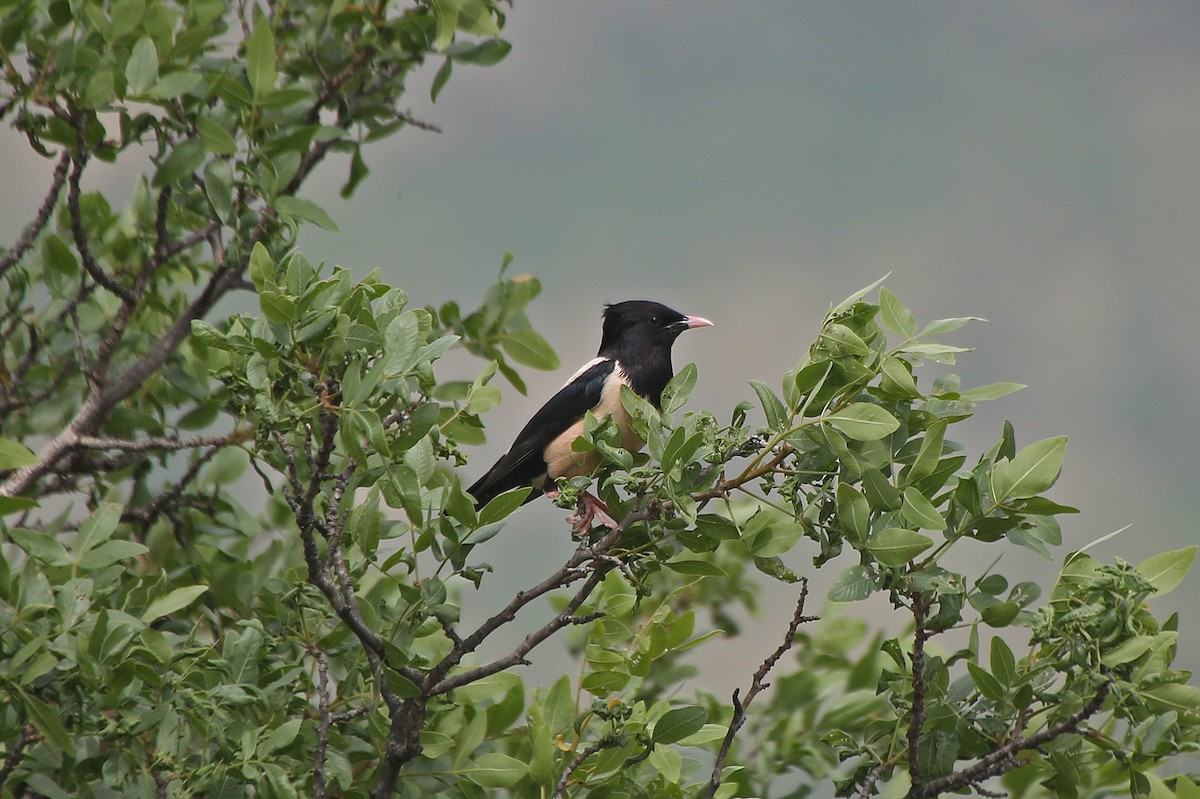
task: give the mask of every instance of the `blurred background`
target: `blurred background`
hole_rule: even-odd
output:
[[[307,232],[301,243],[311,258],[349,266],[362,276],[377,266],[420,305],[456,299],[471,308],[494,277],[506,250],[517,256],[510,271],[537,276],[545,289],[529,315],[564,360],[560,373],[529,375],[529,398],[505,387],[505,403],[487,416],[490,440],[467,468],[467,481],[483,471],[545,397],[596,350],[602,303],[648,297],[716,321],[716,327],[686,334],[676,346],[676,365],[696,361],[701,380],[690,404],[726,418],[754,377],[774,385],[802,356],[828,306],[879,277],[922,319],[968,315],[988,318],[949,339],[975,348],[954,368],[967,386],[1010,379],[1030,388],[981,407],[976,419],[956,428],[972,464],[1011,418],[1021,445],[1061,432],[1071,437],[1064,474],[1050,496],[1083,512],[1064,519],[1064,554],[1127,524],[1132,528],[1092,553],[1132,561],[1196,542],[1200,507],[1200,345],[1200,6],[1193,1],[1045,0],[985,4],[729,2],[661,3],[517,0],[504,33],[514,50],[498,67],[459,67],[435,106],[428,97],[436,62],[409,80],[411,112],[443,129],[441,135],[410,130],[365,152],[372,175],[348,202],[337,198],[349,164],[327,163],[309,196],[329,209],[341,233]],[[539,501],[475,555],[497,567],[491,596],[508,597],[516,581],[539,576],[572,550],[562,512]],[[746,629],[757,637],[705,669],[719,689],[747,682],[747,646],[770,651],[790,616],[795,590],[784,587],[764,593],[765,612]],[[1155,605],[1159,612],[1183,608],[1180,666],[1200,663],[1200,571]],[[1022,552],[1007,554],[999,570],[1048,585],[1058,566]],[[26,198],[4,216],[10,240],[30,214]],[[841,612],[886,622],[887,605],[842,606]],[[51,166],[34,158],[27,185],[44,186]],[[788,561],[799,573],[811,571],[810,552],[801,544]],[[472,618],[487,609],[486,596],[463,598]]]

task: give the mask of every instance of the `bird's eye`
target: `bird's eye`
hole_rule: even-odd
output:
[[[660,318],[657,316],[652,316],[647,322],[653,327],[660,327],[662,323]]]

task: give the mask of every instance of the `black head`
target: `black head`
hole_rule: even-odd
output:
[[[618,358],[627,353],[663,353],[669,357],[670,347],[683,331],[696,327],[711,326],[711,322],[701,317],[684,315],[660,303],[650,301],[636,300],[607,305],[604,312],[602,340],[598,355]]]

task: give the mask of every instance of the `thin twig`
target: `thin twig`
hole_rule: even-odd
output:
[[[30,744],[40,740],[41,736],[33,724],[29,723],[25,726],[10,752],[0,767],[0,789],[2,789],[8,777],[18,764],[23,756],[25,748]]]
[[[323,799],[326,795],[326,776],[325,772],[330,728],[332,723],[332,715],[330,709],[330,699],[328,670],[329,666],[327,654],[314,644],[309,647],[309,651],[317,661],[317,702],[319,719],[317,727],[317,740],[314,755],[314,796],[318,799]]]
[[[918,591],[911,595],[913,616],[915,627],[914,641],[911,656],[912,678],[912,697],[911,714],[907,734],[907,755],[909,772],[913,785],[919,785],[924,781],[919,761],[919,747],[921,731],[926,719],[925,707],[924,646],[928,635],[925,625],[925,618],[928,607],[922,595]]]
[[[419,695],[405,700],[398,711],[393,711],[388,743],[376,784],[371,792],[372,799],[384,799],[393,795],[403,766],[421,753],[420,732],[430,698],[523,662],[527,653],[557,630],[571,624],[584,623],[595,618],[595,614],[575,616],[575,612],[600,583],[610,566],[601,560],[619,541],[629,527],[652,516],[658,509],[648,506],[630,512],[616,529],[610,531],[594,544],[581,543],[565,564],[535,587],[518,593],[503,610],[486,620],[472,633],[453,646],[452,650],[424,676]],[[537,598],[585,577],[589,577],[563,610],[539,630],[532,633],[510,654],[478,668],[450,676],[449,671],[493,633],[513,620],[518,612]]]
[[[136,440],[89,436],[79,436],[75,444],[78,449],[108,450],[116,450],[124,452],[174,451],[218,446],[247,441],[253,434],[249,428],[223,436],[203,436],[187,439],[181,439],[175,436],[151,437]]]
[[[572,621],[574,613],[603,577],[602,570],[592,569],[590,578],[572,600],[546,627],[532,633],[509,655],[501,660],[510,664],[498,669],[499,661],[447,679],[443,679],[466,655],[474,651],[496,630],[514,620],[520,610],[539,597],[581,579],[590,572],[582,567],[589,561],[597,560],[614,546],[629,526],[646,518],[647,512],[643,510],[630,513],[617,528],[610,531],[594,544],[581,543],[565,564],[544,580],[532,588],[518,592],[504,608],[481,624],[433,668],[425,681],[435,695],[487,675],[480,670],[492,668],[497,671],[522,662],[525,654],[554,632],[577,621]],[[465,674],[476,674],[472,680],[463,681]]]
[[[573,773],[591,756],[606,748],[611,748],[614,744],[606,738],[593,743],[579,752],[570,762],[561,775],[552,799],[563,799],[566,788]]]
[[[860,799],[869,799],[874,791],[875,786],[886,770],[895,764],[887,760],[883,760],[870,770],[863,784],[863,786],[859,794]]]
[[[793,616],[787,628],[783,641],[762,663],[752,677],[751,685],[743,701],[739,696],[739,690],[735,690],[732,697],[733,713],[725,736],[716,758],[705,795],[710,799],[714,797],[721,784],[721,774],[736,735],[746,720],[746,709],[758,694],[770,685],[766,679],[781,657],[793,646],[796,633],[800,624],[817,620],[819,617],[803,615],[808,591],[807,579],[800,578],[800,593]]]
[[[905,799],[926,799],[970,786],[976,786],[983,781],[1004,774],[1021,763],[1014,756],[1021,751],[1036,749],[1062,735],[1078,731],[1079,724],[1099,712],[1110,691],[1110,683],[1106,682],[1100,686],[1092,700],[1078,711],[1062,721],[1031,735],[1017,738],[982,757],[974,764],[957,772],[920,784],[914,782]]]
[[[0,278],[22,258],[48,223],[59,198],[66,178],[71,159],[69,151],[64,151],[60,156],[54,171],[51,185],[33,221],[27,226],[13,246],[0,261]]]
[[[116,405],[144,384],[146,378],[159,369],[177,349],[190,332],[192,321],[203,317],[230,288],[233,280],[239,276],[249,261],[245,261],[234,267],[224,266],[213,272],[204,288],[168,329],[153,343],[145,354],[100,390],[92,393],[66,427],[39,453],[37,461],[14,472],[0,486],[0,496],[19,496],[46,473],[55,468],[62,458],[74,450],[80,436],[89,435]]]
[[[80,184],[82,173],[89,157],[83,149],[83,135],[81,131],[79,153],[72,157],[73,165],[68,178],[68,188],[67,199],[71,228],[75,244],[83,267],[96,283],[126,302],[133,302],[136,298],[129,288],[123,286],[105,272],[95,259],[92,253],[83,222],[80,200],[81,189]]]

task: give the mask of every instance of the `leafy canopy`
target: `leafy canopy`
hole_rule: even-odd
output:
[[[999,554],[1020,548],[1050,559],[1062,542],[1058,517],[1074,511],[1050,497],[1067,454],[1064,436],[1019,445],[1011,424],[985,453],[966,453],[951,433],[976,407],[1022,388],[1009,382],[967,388],[942,368],[966,351],[948,339],[969,317],[919,324],[896,296],[877,283],[832,308],[782,379],[751,381],[745,402],[720,415],[686,406],[701,371],[685,365],[666,389],[662,414],[631,392],[622,399],[647,447],[626,452],[610,421],[590,417],[575,448],[595,450],[605,470],[560,486],[567,508],[586,487],[601,492],[622,525],[587,532],[563,564],[540,576],[494,574],[486,554],[513,542],[522,491],[499,496],[478,511],[462,486],[466,462],[500,396],[496,374],[523,392],[520,368],[557,369],[557,356],[525,316],[539,282],[507,276],[508,257],[478,308],[420,306],[378,274],[312,264],[294,245],[304,224],[336,229],[333,216],[300,193],[316,166],[332,154],[348,156],[347,195],[366,177],[370,142],[428,124],[398,110],[410,72],[429,58],[440,63],[429,90],[436,99],[457,65],[493,65],[510,49],[499,36],[508,7],[486,0],[404,3],[0,0],[0,39],[6,67],[0,113],[49,164],[49,189],[25,231],[0,260],[0,796],[579,796],[612,797],[870,795],[921,797],[971,790],[1043,795],[1196,796],[1195,780],[1173,757],[1196,749],[1200,693],[1174,665],[1178,622],[1154,617],[1146,602],[1180,584],[1196,552],[1193,546],[1132,565],[1070,552],[1050,590],[997,569]],[[769,579],[794,585],[796,609],[774,648],[750,653],[743,692],[719,698],[688,680],[719,638],[735,635]],[[144,165],[125,208],[83,182],[95,160]],[[547,686],[528,686],[519,667],[553,646],[565,647],[576,665]],[[807,572],[835,570],[826,621],[809,615]],[[503,580],[513,598],[462,620],[483,580]],[[871,629],[855,601],[885,600],[907,624]],[[441,359],[454,349],[477,357],[471,379],[449,379]]]

